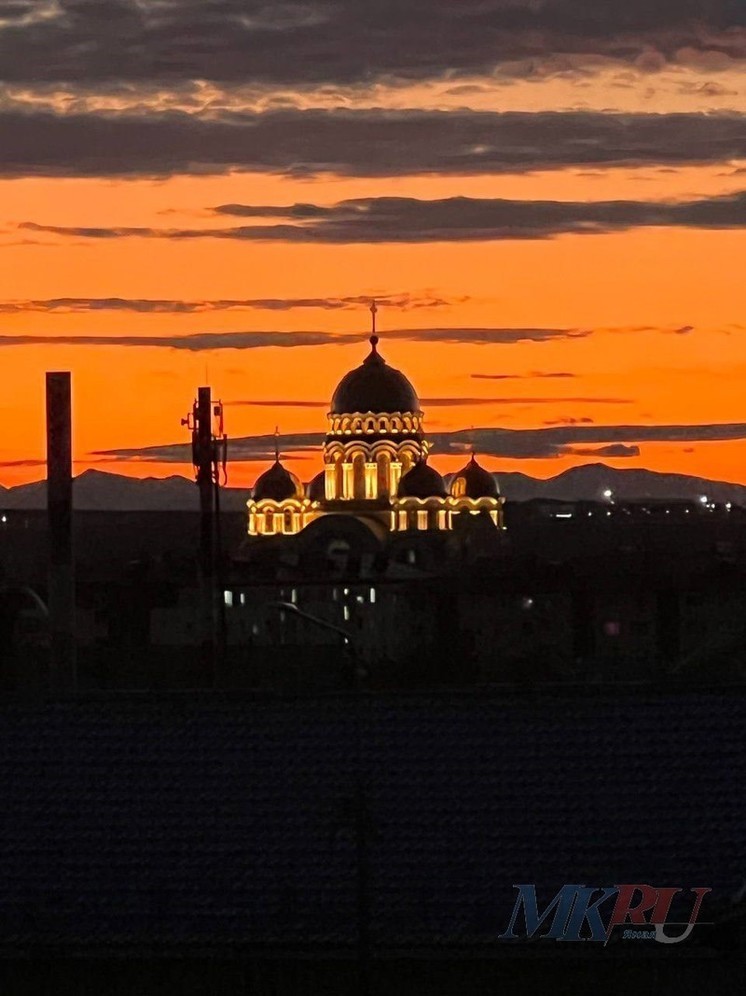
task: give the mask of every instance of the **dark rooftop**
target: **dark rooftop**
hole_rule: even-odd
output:
[[[515,883],[535,883],[547,900],[566,881],[602,886],[626,882],[714,888],[703,909],[703,920],[727,915],[746,882],[746,751],[746,698],[740,688],[708,693],[490,691],[296,699],[234,695],[124,695],[42,703],[4,702],[0,719],[0,836],[6,860],[0,903],[0,953],[16,954],[36,945],[61,946],[71,953],[148,950],[351,951],[355,936],[355,862],[354,799],[358,705],[362,732],[361,772],[369,824],[372,942],[376,952],[443,948],[494,956],[512,909]]]

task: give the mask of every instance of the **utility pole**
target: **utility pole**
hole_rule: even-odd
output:
[[[198,388],[198,396],[189,415],[180,422],[191,430],[193,462],[200,501],[200,542],[199,557],[202,594],[202,625],[201,640],[202,662],[209,677],[210,684],[215,684],[218,670],[218,618],[224,622],[223,612],[218,617],[218,601],[216,561],[216,539],[220,534],[216,516],[219,505],[219,491],[221,472],[225,484],[227,455],[227,437],[223,432],[222,403],[212,404],[210,386]],[[218,420],[217,432],[213,432],[213,416]],[[221,626],[221,645],[224,639],[224,626]]]
[[[46,372],[47,509],[49,540],[48,596],[51,659],[50,664],[50,688],[53,694],[65,694],[74,690],[76,682],[75,603],[75,583],[73,558],[72,503],[71,376],[69,372]]]

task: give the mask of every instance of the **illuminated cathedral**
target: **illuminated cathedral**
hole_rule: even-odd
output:
[[[403,373],[389,366],[378,350],[379,341],[376,331],[376,302],[371,305],[373,323],[369,353],[362,364],[343,376],[332,397],[323,452],[324,469],[305,485],[282,464],[278,450],[274,464],[257,479],[248,504],[248,531],[250,536],[295,535],[317,520],[333,515],[354,516],[379,536],[408,530],[451,531],[461,517],[468,516],[487,518],[498,531],[503,529],[503,501],[494,476],[478,463],[473,453],[467,464],[454,475],[447,488],[445,478],[428,462],[429,448],[423,429],[424,416],[414,387]]]

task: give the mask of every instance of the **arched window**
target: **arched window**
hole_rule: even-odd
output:
[[[376,459],[377,467],[377,490],[378,496],[384,498],[390,496],[390,469],[391,459],[389,453],[385,452],[379,452]]]
[[[353,497],[360,500],[365,499],[366,495],[365,478],[365,457],[363,453],[356,453],[353,458]]]

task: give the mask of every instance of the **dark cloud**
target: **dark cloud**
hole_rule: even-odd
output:
[[[433,447],[434,455],[460,454],[473,446],[480,454],[513,459],[530,458],[552,458],[592,447],[588,452],[594,456],[633,456],[632,450],[641,442],[692,442],[737,440],[746,439],[746,423],[727,423],[723,424],[602,426],[570,425],[530,429],[479,428],[445,432],[428,432],[427,436]],[[157,446],[96,451],[93,455],[114,460],[150,461],[191,463],[191,446],[185,442]],[[239,461],[269,458],[274,452],[274,434],[233,438],[230,444],[230,460]],[[279,436],[279,443],[284,453],[304,455],[320,447],[324,439],[323,433],[298,433]],[[602,453],[598,446],[602,446],[607,452]]]
[[[494,405],[517,404],[557,404],[561,403],[572,404],[631,404],[633,399],[614,397],[542,397],[498,396],[490,399],[480,398],[449,398],[421,399],[423,406],[429,406],[433,407],[446,406],[453,404],[488,404]]]
[[[0,467],[9,468],[46,466],[47,462],[45,459],[18,459],[14,460],[4,460],[0,461]]]
[[[583,425],[591,424],[595,423],[593,419],[589,417],[576,417],[569,416],[551,420],[546,420],[543,424],[547,426]]]
[[[171,348],[196,352],[213,350],[276,347],[288,348],[327,345],[343,346],[365,340],[369,333],[354,333],[338,334],[319,331],[236,331],[234,332],[200,333],[177,335],[42,335],[28,334],[0,335],[0,347],[38,345],[102,346]],[[382,335],[383,339],[452,343],[495,344],[513,344],[524,341],[542,342],[590,336],[590,331],[566,329],[458,328],[433,328],[411,329],[389,329]]]
[[[212,0],[208,3],[194,0],[60,0],[52,5],[14,0],[1,6],[6,12],[0,39],[0,61],[6,81],[33,85],[41,81],[84,81],[161,82],[186,79],[256,83],[273,87],[364,84],[391,77],[407,80],[462,76],[498,70],[508,78],[543,78],[549,75],[581,74],[604,56],[650,73],[664,68],[669,63],[719,66],[744,53],[744,7],[740,0],[508,0],[374,0]]]
[[[575,403],[590,404],[630,404],[632,399],[609,397],[558,398],[554,397],[518,397],[511,396],[490,398],[480,397],[456,397],[420,398],[423,408],[442,407],[452,407],[478,405],[535,404]],[[286,400],[237,400],[226,402],[229,406],[269,407],[325,408],[329,405],[326,401]]]
[[[248,349],[270,347],[297,347],[327,345],[344,345],[357,339],[365,338],[365,334],[340,336],[324,332],[293,332],[248,331],[244,332],[204,333],[181,335],[145,335],[141,336],[125,335],[118,336],[112,335],[0,335],[0,346],[51,345],[141,347],[171,348],[196,352],[225,349]]]
[[[258,407],[281,408],[306,408],[319,409],[328,407],[328,401],[288,400],[236,400],[224,402],[225,406],[240,407]]]
[[[746,116],[735,114],[623,114],[592,112],[506,112],[394,110],[292,109],[262,113],[235,113],[209,117],[182,112],[84,113],[21,110],[0,110],[0,176],[153,176],[259,171],[298,176],[325,174],[368,177],[422,174],[503,174],[570,168],[721,163],[746,156]],[[276,209],[225,204],[223,211],[254,218],[267,218]],[[287,217],[306,220],[321,216],[314,205],[297,205]]]
[[[568,372],[546,372],[535,371],[523,374],[494,374],[474,373],[470,375],[473,379],[498,380],[528,379],[557,378],[573,378],[578,375]]]
[[[89,455],[113,461],[130,461],[192,463],[191,443],[180,442],[146,447],[122,448],[94,451]],[[273,433],[255,436],[231,439],[229,443],[229,458],[231,462],[238,462],[274,458],[276,438]],[[325,437],[323,433],[300,433],[296,434],[281,434],[276,440],[284,453],[292,452],[294,457],[318,448],[322,445]]]
[[[76,313],[118,311],[146,314],[172,313],[177,314],[187,314],[229,310],[256,310],[283,311],[296,309],[351,310],[366,306],[370,303],[370,296],[352,296],[317,298],[268,298],[201,300],[98,298],[63,298],[36,300],[10,300],[0,301],[0,314],[45,313],[63,312]],[[375,297],[379,304],[402,310],[439,307],[456,302],[461,304],[469,298],[450,299],[434,294],[380,294]]]
[[[564,447],[562,451],[564,455],[616,458],[623,458],[636,457],[640,455],[640,448],[636,445],[628,445],[619,443],[598,447]]]
[[[728,423],[724,424],[672,425],[623,425],[611,426],[569,425],[529,429],[479,428],[447,433],[427,433],[436,452],[462,452],[464,448],[473,445],[480,453],[509,458],[553,457],[562,454],[569,447],[616,444],[631,445],[648,442],[695,442],[746,439],[746,423]]]
[[[583,338],[593,334],[587,329],[527,328],[439,328],[399,329],[385,330],[382,334],[383,343],[389,339],[402,339],[412,341],[451,343],[493,344],[512,344],[525,341],[541,342]]]
[[[411,243],[543,239],[565,234],[588,235],[616,232],[641,227],[688,227],[710,229],[736,229],[746,225],[746,191],[691,201],[532,201],[459,197],[431,200],[397,197],[365,198],[343,201],[331,206],[314,206],[314,215],[306,214],[304,223],[200,229],[158,229],[139,227],[67,227],[24,222],[20,228],[68,237],[103,239],[138,237],[180,241],[208,238],[249,241],[341,244],[362,243]],[[283,218],[297,218],[298,205],[288,208],[257,208]]]

